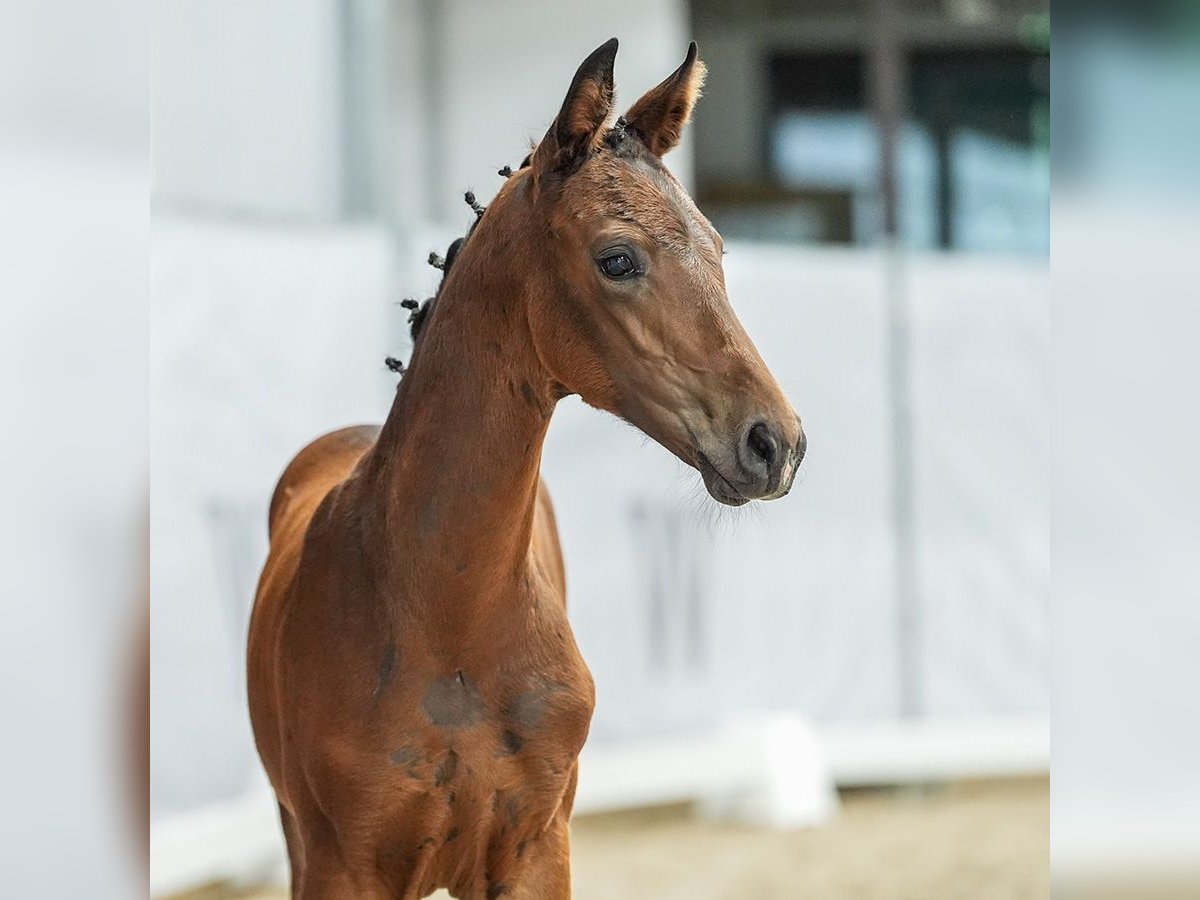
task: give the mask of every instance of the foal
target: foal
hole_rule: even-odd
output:
[[[729,307],[723,283],[721,239],[659,160],[679,139],[704,77],[693,43],[682,66],[611,126],[615,38],[594,51],[577,71],[556,119],[525,165],[508,179],[449,265],[435,305],[425,310],[414,352],[385,425],[336,431],[309,444],[286,468],[270,506],[270,549],[252,616],[248,654],[249,701],[258,750],[277,794],[292,868],[293,896],[301,898],[419,898],[443,886],[459,898],[564,898],[570,895],[568,827],[581,751],[594,707],[593,682],[576,646],[565,612],[565,578],[552,507],[539,475],[542,445],[555,403],[569,393],[629,421],[699,471],[711,496],[728,505],[785,495],[806,447],[800,422]]]

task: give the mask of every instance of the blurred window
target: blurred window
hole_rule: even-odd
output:
[[[864,59],[861,53],[819,53],[806,55],[776,55],[767,59],[767,117],[762,152],[765,157],[747,176],[731,177],[722,171],[701,179],[699,192],[707,213],[727,236],[771,241],[849,243],[856,239],[855,229],[863,222],[860,205],[873,203],[877,150],[869,113],[865,106]]]
[[[870,89],[878,52],[867,3],[841,6],[780,0],[757,0],[759,16],[753,21],[714,8],[707,0],[695,0],[701,42],[710,28],[717,53],[710,79],[711,106],[703,107],[697,122],[697,197],[726,237],[793,243],[869,244],[879,240],[883,219],[880,116]],[[903,59],[903,104],[907,112],[894,137],[897,180],[895,204],[901,240],[909,247],[972,251],[1047,253],[1049,241],[1049,59],[1044,40],[1029,37],[1036,2],[929,2],[906,2],[892,34]]]
[[[902,228],[909,244],[966,250],[1047,251],[1049,240],[1049,63],[1046,57],[1023,49],[920,51],[910,59],[911,98],[910,115],[900,147]]]
[[[769,173],[782,207],[790,211],[793,233],[775,235],[811,241],[849,243],[869,239],[870,234],[863,234],[864,223],[871,218],[875,191],[878,149],[874,126],[865,99],[865,60],[862,54],[776,55],[769,60],[770,107],[767,141]],[[779,215],[780,225],[789,220]]]

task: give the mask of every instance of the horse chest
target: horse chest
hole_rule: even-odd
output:
[[[388,621],[374,613],[381,605],[368,590],[341,592],[339,603],[297,604],[285,688],[288,694],[320,700],[294,709],[294,729],[288,729],[288,783],[311,795],[311,805],[336,835],[340,853],[389,873],[396,885],[453,886],[464,896],[476,896],[472,885],[503,883],[542,852],[548,833],[563,832],[573,798],[577,758],[586,738],[594,705],[594,685],[572,637],[559,594],[533,576],[508,606],[522,611],[494,617],[439,618],[450,604],[399,606]],[[390,597],[421,594],[410,588],[390,591]]]
[[[556,816],[564,823],[573,796],[577,757],[584,741],[593,706],[591,678],[574,681],[523,681],[518,689],[494,684],[477,684],[465,670],[433,679],[411,690],[405,708],[420,715],[396,718],[387,725],[386,765],[373,767],[375,784],[366,793],[387,803],[376,812],[375,856],[395,860],[398,870],[424,872],[430,886],[471,884],[512,877],[526,862],[526,854],[537,849]]]
[[[577,678],[553,680],[533,676],[509,682],[479,684],[466,670],[457,670],[451,674],[415,680],[400,692],[399,703],[384,711],[381,730],[388,736],[386,748],[389,763],[427,792],[451,793],[465,789],[472,795],[504,793],[517,784],[537,795],[560,788],[586,737],[594,703],[592,683],[585,669]]]

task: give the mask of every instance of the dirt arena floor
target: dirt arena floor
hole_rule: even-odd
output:
[[[781,833],[703,821],[684,807],[578,818],[574,825],[573,861],[575,900],[844,900],[1040,900],[1049,897],[1049,784],[1043,779],[844,792],[842,813],[831,826],[820,829]],[[288,895],[282,890],[239,890],[217,887],[185,895],[187,900],[281,900]]]

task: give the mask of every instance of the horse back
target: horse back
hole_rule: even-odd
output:
[[[375,443],[380,430],[379,426],[355,426],[329,433],[309,443],[291,461],[280,478],[272,497],[268,519],[270,547],[257,589],[250,625],[247,652],[247,668],[250,710],[257,744],[269,775],[278,790],[279,722],[276,696],[281,627],[299,563],[305,535],[316,510],[329,492],[349,477],[364,455]]]
[[[379,426],[363,425],[344,428],[319,437],[304,447],[290,462],[278,482],[271,501],[268,519],[268,533],[274,539],[281,519],[287,514],[299,512],[309,518],[329,490],[349,476],[363,456],[375,443],[381,430]]]

